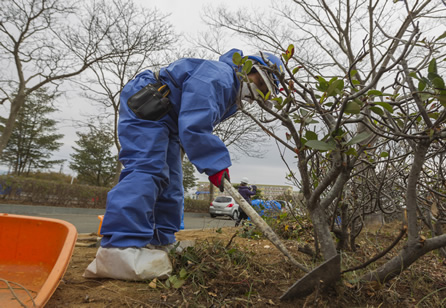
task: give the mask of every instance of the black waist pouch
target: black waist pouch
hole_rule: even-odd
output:
[[[159,82],[155,84],[149,84],[128,99],[127,103],[130,109],[134,112],[137,117],[145,120],[158,121],[163,117],[170,111],[171,107],[171,103],[167,97],[170,92],[167,86]]]

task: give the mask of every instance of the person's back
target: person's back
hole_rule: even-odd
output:
[[[238,191],[243,198],[251,205],[251,196],[255,195],[257,190],[251,189],[251,187],[244,185],[240,185],[238,189]]]
[[[243,198],[251,205],[252,204],[251,200],[251,196],[255,195],[257,193],[257,189],[256,185],[248,186],[249,181],[246,177],[244,178],[243,178],[238,189],[238,191]],[[236,226],[240,225],[241,221],[248,218],[247,214],[240,208],[240,210],[239,208],[240,214],[238,219],[236,222],[235,226]]]

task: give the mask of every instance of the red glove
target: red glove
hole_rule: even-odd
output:
[[[229,182],[230,180],[229,172],[228,168],[225,169],[220,171],[213,175],[209,176],[209,179],[212,184],[219,188],[222,193],[224,190],[224,181],[226,178]]]

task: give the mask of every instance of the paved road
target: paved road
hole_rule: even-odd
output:
[[[18,214],[22,215],[37,216],[60,219],[67,221],[73,224],[79,233],[88,233],[97,232],[99,224],[98,215],[103,215],[105,210],[72,208],[67,208],[44,206],[14,205],[4,204],[0,204],[0,213]],[[227,218],[211,218],[208,214],[202,213],[185,213],[185,229],[210,229],[230,226],[234,226],[234,220]]]

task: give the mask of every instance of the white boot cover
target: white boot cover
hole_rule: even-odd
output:
[[[143,248],[107,248],[99,247],[95,259],[89,264],[82,277],[91,278],[110,278],[124,280],[150,280],[156,278],[165,279],[172,273],[172,265],[166,251]]]

